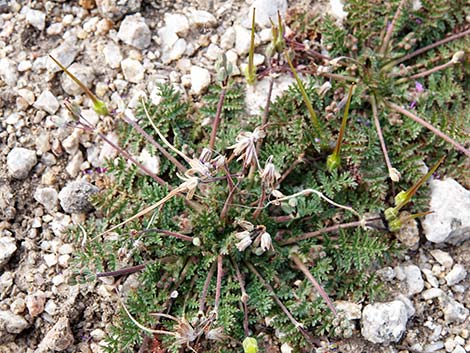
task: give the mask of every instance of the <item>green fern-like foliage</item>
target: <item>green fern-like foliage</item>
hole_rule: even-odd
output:
[[[119,157],[109,164],[109,184],[93,201],[103,217],[99,220],[92,219],[76,231],[77,239],[89,234],[78,257],[78,279],[91,279],[95,273],[131,268],[140,264],[137,289],[120,288],[124,306],[108,339],[107,352],[136,352],[147,335],[171,352],[240,352],[244,337],[280,333],[277,339],[288,343],[298,351],[310,351],[314,336],[347,337],[352,333],[347,320],[331,311],[328,300],[318,292],[311,275],[332,300],[371,300],[383,293],[374,272],[399,249],[385,221],[379,229],[367,229],[367,213],[379,215],[393,204],[393,190],[406,190],[424,174],[423,167],[433,165],[443,154],[448,157],[441,170],[468,181],[468,171],[463,154],[418,123],[392,109],[392,102],[421,117],[460,143],[467,141],[468,72],[464,62],[413,80],[409,77],[450,59],[454,53],[468,46],[468,38],[459,38],[400,62],[402,58],[420,47],[433,43],[463,24],[464,10],[462,2],[442,2],[444,13],[436,2],[423,1],[423,7],[415,12],[405,5],[396,20],[389,46],[383,46],[386,28],[399,5],[399,1],[350,1],[347,6],[348,18],[341,28],[328,16],[299,27],[296,38],[320,32],[322,43],[332,58],[343,57],[324,74],[298,46],[292,56],[297,67],[312,67],[313,74],[303,84],[330,146],[320,144],[303,96],[295,83],[271,104],[267,124],[260,129],[262,116],[247,116],[244,112],[242,87],[233,83],[223,88],[213,85],[203,100],[203,108],[193,107],[168,86],[160,86],[161,100],[157,106],[145,101],[136,113],[138,124],[169,150],[158,137],[150,119],[172,145],[186,155],[185,159],[171,151],[189,170],[176,174],[176,167],[128,126],[122,125],[122,144],[135,155],[145,147],[161,159],[162,167],[159,174],[167,184],[161,185]],[[352,81],[356,84],[341,150],[341,162],[339,168],[328,170],[326,163],[339,134],[345,95]],[[391,162],[403,177],[394,186],[390,179],[374,120],[375,107]],[[222,91],[225,95],[217,138],[210,158],[207,146]],[[408,209],[417,212],[426,211],[427,191],[422,187]],[[150,212],[133,217],[149,205],[157,205]]]

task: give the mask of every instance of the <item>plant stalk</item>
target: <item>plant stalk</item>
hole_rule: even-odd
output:
[[[465,147],[448,136],[424,120],[407,110],[389,101],[385,101],[386,106],[397,112],[406,116],[425,127],[426,128],[449,143],[454,146],[455,149],[469,157],[470,157],[470,150],[466,149]]]

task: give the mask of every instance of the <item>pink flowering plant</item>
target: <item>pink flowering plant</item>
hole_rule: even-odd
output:
[[[88,174],[102,189],[94,199],[97,212],[73,232],[83,247],[77,257],[77,281],[113,278],[116,289],[114,298],[121,309],[114,321],[105,350],[112,352],[132,352],[154,346],[170,352],[255,352],[263,349],[264,341],[286,343],[296,351],[312,351],[318,336],[325,335],[333,340],[351,337],[355,327],[335,305],[336,300],[363,301],[373,299],[381,292],[374,270],[399,249],[395,239],[406,217],[415,220],[426,211],[426,181],[434,172],[450,174],[469,184],[468,91],[464,86],[469,64],[468,39],[463,2],[423,1],[421,9],[413,9],[406,0],[377,2],[349,1],[345,9],[349,14],[341,28],[330,17],[316,18],[292,9],[286,18],[273,21],[273,40],[266,49],[266,63],[260,67],[248,66],[247,77],[249,85],[268,79],[271,93],[276,75],[291,74],[296,82],[282,95],[272,102],[269,93],[260,115],[248,115],[244,108],[244,84],[232,77],[232,68],[224,55],[217,64],[216,83],[203,98],[203,107],[183,99],[170,85],[161,85],[159,105],[143,100],[133,116],[125,109],[112,113],[85,88],[98,113],[113,116],[121,137],[119,145],[114,145],[120,156],[110,161],[105,173]],[[150,170],[138,157],[144,149],[159,162],[159,170]],[[71,115],[83,129],[80,107],[69,103]],[[86,131],[106,136],[89,124]],[[137,280],[140,286],[129,290],[131,281]],[[252,44],[248,59],[251,64],[255,48]],[[406,209],[416,212],[411,217],[403,216]],[[428,174],[422,172],[423,164],[431,168]]]

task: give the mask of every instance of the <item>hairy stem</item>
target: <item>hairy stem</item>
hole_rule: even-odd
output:
[[[401,83],[402,80],[406,80],[406,81],[410,80],[414,80],[420,78],[425,77],[431,74],[447,68],[452,66],[456,63],[452,60],[444,64],[436,66],[436,67],[430,69],[413,75],[402,79],[397,81],[397,84]]]
[[[172,163],[176,166],[178,170],[182,173],[186,172],[187,168],[185,167],[177,160],[164,148],[157,142],[142,128],[140,126],[138,123],[132,120],[125,116],[121,117],[126,123],[130,125],[143,136],[149,142],[154,146]]]
[[[380,49],[379,54],[383,56],[386,52],[389,44],[392,37],[395,26],[398,19],[401,14],[403,7],[408,1],[409,0],[401,0],[401,1],[398,6],[394,16],[390,25],[388,26],[384,40]]]
[[[387,67],[391,67],[399,65],[399,64],[408,60],[425,52],[452,41],[463,37],[470,34],[470,29],[468,29],[464,31],[450,36],[434,43],[417,50],[396,60],[395,60],[390,63],[385,66]]]
[[[304,329],[302,324],[295,319],[290,312],[286,306],[284,305],[276,294],[273,288],[261,275],[251,263],[245,262],[246,265],[252,273],[256,275],[265,288],[268,290],[275,301],[291,322],[299,331],[310,344],[312,344],[311,338]]]
[[[277,242],[280,246],[284,246],[297,243],[297,242],[308,239],[313,238],[326,233],[336,232],[340,229],[359,227],[364,225],[364,221],[359,221],[351,222],[349,223],[339,224],[324,228],[317,231],[305,233],[300,236],[282,241]]]
[[[372,109],[374,122],[375,126],[378,136],[383,154],[389,174],[390,176],[393,169],[388,153],[388,152],[382,132],[378,115],[377,103],[376,98],[374,93],[371,93],[370,98]]]
[[[219,100],[217,106],[216,115],[213,122],[212,127],[211,135],[210,136],[209,148],[212,152],[214,150],[217,132],[219,125],[220,125],[223,107],[224,102],[227,89],[226,87],[226,83],[225,83],[220,94]]]
[[[148,229],[147,229],[139,231],[139,233],[146,233],[151,232],[160,233],[168,236],[172,236],[179,239],[190,242],[193,242],[194,238],[186,235],[171,231],[160,229],[154,228],[150,228]]]
[[[199,312],[204,312],[205,308],[207,295],[211,280],[215,271],[216,266],[216,262],[213,262],[207,276],[205,281],[204,284],[199,303]]]
[[[143,269],[148,265],[146,264],[142,264],[134,266],[133,266],[114,271],[103,272],[99,273],[96,274],[96,277],[114,277],[123,275],[130,274],[137,272]]]
[[[221,291],[223,272],[223,256],[218,254],[217,259],[217,270],[216,285],[215,302],[214,307],[214,311],[217,318],[219,306],[220,301]]]
[[[387,106],[393,110],[410,118],[416,122],[420,124],[435,134],[454,146],[454,148],[460,152],[464,153],[466,156],[470,157],[470,150],[466,149],[465,147],[454,140],[433,126],[429,123],[405,109],[389,101],[385,101],[386,106]]]
[[[325,301],[327,305],[332,311],[336,316],[337,312],[331,300],[327,294],[321,286],[316,280],[308,269],[305,265],[296,254],[291,254],[291,258],[299,269],[301,270],[306,277],[315,288],[320,295]]]
[[[244,281],[236,261],[231,257],[231,262],[233,267],[235,268],[237,280],[238,280],[242,294],[241,298],[239,299],[241,300],[244,314],[243,327],[245,336],[248,337],[249,335],[248,311],[247,302],[249,297],[245,290]]]

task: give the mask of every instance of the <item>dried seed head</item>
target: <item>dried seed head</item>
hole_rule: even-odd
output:
[[[266,162],[265,167],[261,174],[261,178],[262,180],[269,188],[274,189],[277,183],[277,181],[280,177],[280,175],[276,170],[275,166],[272,162],[273,156],[271,155]]]
[[[239,240],[241,241],[237,243],[236,246],[239,251],[242,252],[251,245],[252,241],[250,236],[249,236]]]
[[[267,251],[268,250],[273,249],[271,237],[269,233],[265,232],[262,234],[261,235],[261,248],[263,251]]]

